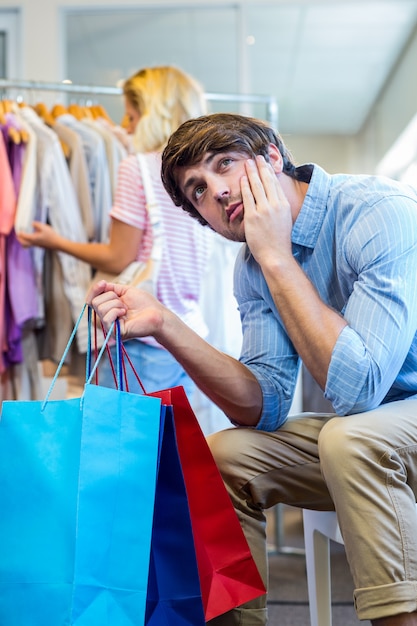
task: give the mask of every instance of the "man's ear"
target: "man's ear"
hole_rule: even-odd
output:
[[[281,173],[283,168],[283,159],[281,153],[276,145],[271,143],[268,147],[269,162],[270,162],[274,170],[277,174]]]

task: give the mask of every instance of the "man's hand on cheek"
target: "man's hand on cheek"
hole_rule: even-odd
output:
[[[292,220],[290,206],[272,166],[265,161],[264,157],[258,156],[255,160],[248,160],[245,165],[246,175],[241,180],[241,189],[245,210],[245,233],[247,244],[259,264],[268,263],[280,254],[291,254],[291,240]]]

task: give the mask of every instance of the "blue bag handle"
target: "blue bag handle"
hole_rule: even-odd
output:
[[[117,318],[115,322],[116,332],[116,366],[115,368],[111,352],[107,346],[108,357],[112,370],[117,389],[124,390],[124,380],[126,391],[129,391],[128,382],[126,374],[126,361],[127,361],[131,370],[143,392],[146,396],[146,390],[124,345],[121,338],[120,323]],[[89,342],[89,354],[90,356],[92,351],[91,342],[91,332],[88,336]],[[89,309],[89,330],[91,327],[91,309]],[[106,333],[102,322],[101,324],[104,335]],[[89,372],[90,366],[88,362],[87,369]],[[91,355],[89,359],[91,362]]]
[[[120,331],[120,325],[118,320],[112,323],[105,337],[105,339],[92,369],[91,368],[91,307],[88,307],[88,344],[86,362],[86,384],[90,383],[95,373],[102,356],[104,352],[116,326],[116,336],[117,344],[121,346]],[[54,386],[76,334],[82,318],[88,305],[85,303],[76,322],[53,378],[45,398],[42,404],[41,411],[45,409],[46,405],[53,390]],[[121,373],[121,368],[118,348],[117,353],[117,366],[120,389],[124,388]]]
[[[117,390],[124,390],[123,371],[123,353],[124,348],[122,344],[120,328],[120,323],[117,318],[109,330],[110,335],[113,331],[115,325],[116,329],[116,370],[114,367],[113,360],[107,344],[109,343],[107,338],[103,323],[101,322],[102,331],[105,337],[104,347],[107,349],[109,359],[112,369]],[[92,341],[91,337],[92,317],[92,308],[88,307],[88,343],[86,363],[86,384],[91,382],[92,378],[96,372],[97,366],[103,352],[101,350],[97,358],[97,363],[91,372]],[[95,343],[95,352],[97,352]]]

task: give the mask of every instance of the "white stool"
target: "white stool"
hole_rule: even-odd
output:
[[[303,514],[304,536],[310,618],[311,626],[331,626],[332,622],[331,607],[330,549],[330,539],[343,545],[343,541],[335,512],[310,510],[304,509]]]
[[[335,512],[310,510],[304,509],[303,513],[304,535],[306,562],[308,593],[311,626],[332,626],[331,601],[330,553],[330,539],[342,545],[343,541]]]

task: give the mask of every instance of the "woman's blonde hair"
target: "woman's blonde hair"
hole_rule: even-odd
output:
[[[200,116],[206,113],[206,102],[202,86],[193,78],[183,71],[173,66],[160,66],[140,70],[126,80],[123,86],[123,95],[141,116],[136,128],[133,137],[134,148],[139,152],[162,151],[171,135],[181,124],[189,119]]]

